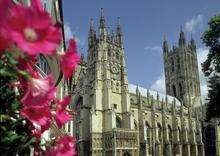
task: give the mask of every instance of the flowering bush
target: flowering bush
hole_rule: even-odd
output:
[[[41,142],[41,138],[43,133],[51,128],[58,130],[66,123],[71,120],[71,115],[66,108],[71,103],[71,97],[67,96],[62,99],[57,99],[56,94],[55,77],[51,74],[45,77],[42,76],[36,68],[37,58],[39,54],[53,57],[57,56],[60,60],[60,67],[65,79],[71,78],[79,61],[79,57],[77,53],[75,40],[71,38],[67,51],[58,55],[56,51],[60,44],[62,36],[59,25],[53,23],[49,14],[43,10],[39,0],[31,0],[31,5],[27,6],[23,4],[15,4],[10,0],[0,0],[0,19],[1,23],[0,28],[0,86],[0,105],[1,129],[0,133],[1,137],[0,146],[0,151],[1,155],[30,155],[30,149],[33,148],[35,155],[71,156],[76,155],[75,146],[75,139],[67,134],[61,134],[49,143],[42,145]],[[47,149],[43,151],[43,147]]]

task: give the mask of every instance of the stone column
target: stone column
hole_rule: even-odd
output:
[[[165,155],[163,156],[171,156],[172,154],[172,149],[171,151],[172,148],[170,143],[166,143],[165,145],[164,143],[165,149],[165,150],[163,154]]]
[[[174,146],[174,151],[173,155],[176,156],[181,156],[182,154],[182,147],[180,143],[178,142],[179,143],[175,143]]]
[[[198,156],[198,152],[197,145],[196,143],[192,143],[190,146],[190,152],[191,156]]]
[[[220,120],[216,119],[215,120],[215,130],[216,144],[216,156],[220,156],[220,124],[219,126]]]
[[[204,145],[203,143],[199,143],[201,144],[197,144],[198,154],[198,156],[205,156]]]
[[[185,156],[190,156],[190,144],[188,143],[184,143],[182,147],[182,155]]]
[[[148,156],[149,154],[149,149],[150,147],[148,142],[146,142],[145,147],[145,155]]]

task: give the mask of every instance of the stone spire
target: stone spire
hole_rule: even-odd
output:
[[[186,44],[185,34],[184,33],[182,29],[182,28],[181,26],[180,31],[179,42],[179,46],[182,47]]]
[[[96,38],[96,35],[95,30],[93,24],[93,20],[91,17],[89,25],[89,30],[88,43],[89,47],[93,44]]]
[[[140,95],[139,86],[137,84],[136,89],[136,94],[138,98]]]
[[[101,10],[101,15],[99,25],[99,29],[100,39],[106,39],[107,35],[106,21],[105,20],[104,11],[102,7]]]
[[[120,17],[118,17],[118,21],[116,29],[116,40],[118,43],[118,44],[122,46],[123,40],[122,27],[121,29]]]
[[[191,36],[190,45],[193,51],[194,50],[196,49],[196,45],[195,41],[192,36],[192,33]]]
[[[169,51],[169,48],[167,38],[165,33],[164,35],[163,48],[163,52],[166,53],[170,52]]]
[[[101,8],[101,12],[100,23],[100,28],[106,28],[105,18],[104,14],[104,10],[105,9]]]
[[[91,17],[89,24],[89,32],[91,35],[94,31],[94,28],[93,19]]]

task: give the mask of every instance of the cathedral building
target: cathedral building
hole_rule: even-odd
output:
[[[73,120],[67,127],[77,139],[77,148],[79,156],[163,156],[204,156],[204,148],[202,140],[201,127],[201,123],[196,111],[193,111],[194,103],[200,96],[200,86],[198,72],[198,66],[196,54],[196,46],[193,39],[187,44],[183,31],[180,32],[179,47],[168,48],[168,43],[165,39],[163,43],[164,64],[165,68],[166,88],[167,95],[166,95],[138,86],[134,89],[134,85],[128,83],[128,77],[126,67],[125,57],[126,53],[123,46],[123,37],[122,28],[119,21],[115,32],[109,33],[103,11],[102,9],[99,24],[99,33],[97,33],[92,21],[90,22],[88,41],[88,54],[86,64],[83,58],[76,75],[77,80],[71,93],[73,94],[73,103],[72,107],[76,110],[76,114]]]

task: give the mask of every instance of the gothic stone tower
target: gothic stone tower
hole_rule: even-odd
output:
[[[196,51],[196,46],[195,42],[191,37],[191,41],[187,44],[184,33],[181,29],[180,33],[179,42],[179,47],[173,46],[173,49],[169,49],[168,43],[165,37],[163,44],[164,65],[165,71],[165,73],[166,93],[177,98],[186,106],[191,106],[196,97],[200,97],[200,84],[198,70],[198,65]]]
[[[84,135],[84,139],[89,139],[90,145],[84,148],[90,148],[89,154],[94,155],[121,155],[126,152],[134,155],[134,152],[138,153],[138,147],[136,147],[134,151],[130,145],[133,146],[135,142],[137,146],[138,133],[134,129],[134,119],[130,112],[130,99],[129,95],[127,74],[125,64],[122,29],[120,25],[120,20],[117,25],[115,34],[113,33],[109,34],[107,28],[103,10],[102,9],[99,24],[99,37],[96,33],[92,21],[90,24],[88,40],[88,53],[86,77],[84,80],[83,108],[88,108],[89,112],[83,114],[83,118],[87,120],[83,122],[88,124],[83,126]],[[118,150],[120,135],[123,135],[122,139],[126,139],[126,136],[131,138],[127,142],[127,146],[129,149]],[[86,156],[86,153],[82,154]]]

